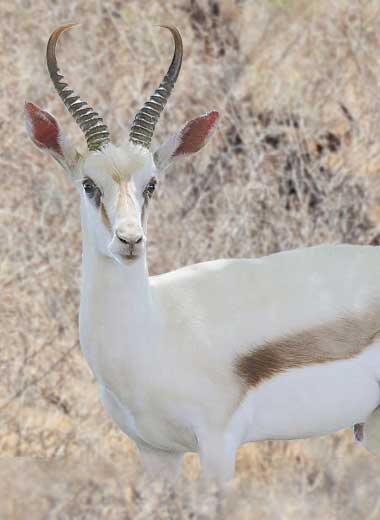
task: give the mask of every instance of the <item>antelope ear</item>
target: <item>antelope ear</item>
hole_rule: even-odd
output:
[[[72,173],[77,163],[80,156],[70,141],[66,136],[55,118],[49,113],[41,109],[32,103],[28,102],[25,105],[25,124],[27,132],[35,145],[41,150],[52,156],[55,160],[59,162],[68,173]]]
[[[219,116],[219,112],[213,111],[189,121],[154,152],[154,158],[157,170],[162,171],[168,167],[173,160],[181,157],[185,157],[198,151],[205,146],[216,127]]]

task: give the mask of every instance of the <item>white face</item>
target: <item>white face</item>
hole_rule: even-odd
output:
[[[129,143],[122,147],[117,147],[111,144],[107,145],[101,152],[90,152],[88,156],[79,162],[75,176],[75,182],[81,194],[82,204],[82,217],[85,236],[92,241],[99,253],[110,257],[123,264],[130,264],[134,262],[145,253],[148,208],[150,198],[153,194],[157,180],[155,167],[152,154],[145,148]]]
[[[219,116],[215,110],[189,121],[174,134],[152,154],[148,149],[129,141],[125,145],[118,147],[110,143],[103,146],[100,151],[90,151],[84,158],[78,153],[53,116],[32,103],[25,103],[25,120],[26,128],[34,144],[55,159],[62,166],[81,194],[82,223],[84,240],[91,242],[98,252],[123,264],[130,264],[144,256],[146,245],[147,216],[150,197],[154,191],[157,180],[157,170],[161,173],[175,161],[197,152],[203,147],[214,130]]]

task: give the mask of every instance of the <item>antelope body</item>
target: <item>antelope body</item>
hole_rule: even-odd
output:
[[[205,476],[226,480],[233,476],[236,450],[241,443],[269,439],[291,439],[325,434],[364,422],[364,444],[375,453],[380,452],[380,337],[380,248],[360,246],[322,246],[285,252],[258,259],[220,260],[198,264],[149,278],[146,257],[146,232],[149,201],[161,172],[180,158],[196,152],[204,145],[216,125],[218,113],[212,112],[189,122],[153,154],[148,150],[153,130],[178,75],[182,57],[182,44],[178,31],[170,26],[176,46],[173,61],[161,85],[135,118],[128,142],[118,147],[111,143],[108,131],[100,116],[68,88],[58,70],[54,46],[67,25],[55,30],[48,43],[48,67],[55,87],[85,134],[89,150],[85,157],[78,154],[54,118],[31,103],[26,104],[26,124],[34,143],[60,163],[80,192],[83,239],[83,254],[80,317],[80,339],[83,352],[100,386],[102,402],[109,415],[136,443],[146,466],[153,474],[174,476],[186,451],[199,451]]]

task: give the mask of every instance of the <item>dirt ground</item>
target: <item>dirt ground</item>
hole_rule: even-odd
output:
[[[67,21],[82,23],[63,37],[58,49],[59,65],[76,91],[102,114],[116,143],[126,135],[133,115],[158,84],[171,59],[172,43],[168,34],[154,24],[173,23],[180,29],[184,43],[184,65],[175,90],[157,127],[152,149],[189,119],[214,108],[221,112],[221,123],[211,143],[195,159],[168,172],[154,199],[149,228],[149,264],[152,275],[191,263],[221,257],[254,257],[285,249],[327,242],[380,244],[380,95],[380,3],[374,0],[174,0],[169,2],[128,0],[53,0],[2,0],[0,8],[1,131],[0,162],[3,185],[0,202],[0,518],[8,519],[237,519],[378,519],[380,514],[380,462],[354,442],[351,430],[323,438],[286,442],[267,442],[244,446],[239,453],[236,478],[225,496],[217,488],[203,489],[197,482],[199,467],[196,455],[186,455],[184,474],[176,491],[144,480],[133,443],[117,430],[100,406],[96,384],[80,352],[77,327],[81,249],[78,196],[55,163],[32,146],[23,127],[23,106],[26,99],[53,113],[78,146],[84,149],[84,139],[56,94],[47,74],[44,47],[53,28]]]

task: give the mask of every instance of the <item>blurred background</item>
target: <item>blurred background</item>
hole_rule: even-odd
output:
[[[159,83],[171,60],[172,42],[169,32],[154,26],[158,23],[172,23],[180,29],[184,42],[184,63],[179,80],[157,127],[152,150],[187,120],[216,108],[221,114],[220,124],[209,145],[197,157],[170,170],[160,184],[153,201],[149,227],[149,262],[151,275],[192,263],[222,257],[251,257],[328,241],[380,245],[380,36],[380,5],[378,0],[176,0],[143,2],[138,0],[2,0],[0,9],[1,139],[0,252],[0,516],[4,518],[89,518],[126,519],[207,518],[272,519],[314,518],[333,519],[380,518],[380,461],[367,454],[348,430],[329,437],[289,442],[269,442],[247,445],[239,451],[236,477],[227,500],[215,489],[203,489],[196,481],[199,469],[197,456],[187,454],[182,481],[175,492],[143,480],[134,444],[113,425],[101,407],[97,387],[79,349],[77,326],[81,251],[78,196],[56,163],[33,147],[23,127],[23,104],[26,99],[53,113],[80,150],[85,148],[84,138],[59,99],[49,79],[45,62],[45,47],[51,31],[61,23],[77,21],[82,24],[63,36],[57,52],[60,66],[72,87],[104,116],[116,144],[126,137],[132,117]]]

